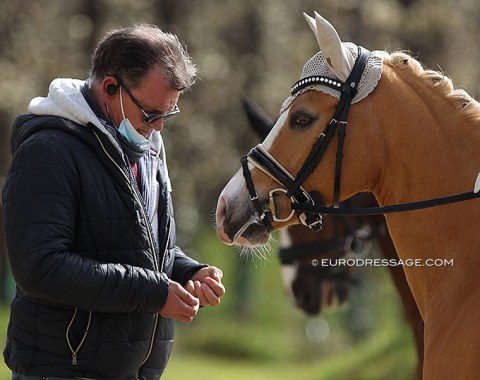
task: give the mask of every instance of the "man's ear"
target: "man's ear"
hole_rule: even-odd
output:
[[[119,83],[117,79],[113,76],[107,76],[103,79],[102,84],[102,92],[106,92],[107,95],[111,96],[115,95],[119,87]]]
[[[108,84],[106,88],[107,93],[110,95],[114,95],[116,93],[118,86],[117,86],[113,84]]]

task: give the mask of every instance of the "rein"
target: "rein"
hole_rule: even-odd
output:
[[[292,204],[292,209],[299,212],[319,213],[329,215],[355,215],[359,216],[374,215],[388,214],[404,212],[417,210],[466,201],[480,197],[480,192],[476,193],[472,191],[463,193],[418,201],[383,206],[360,208],[337,208],[322,206],[299,204]]]

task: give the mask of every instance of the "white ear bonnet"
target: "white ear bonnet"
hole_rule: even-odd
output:
[[[337,81],[345,81],[349,74],[358,55],[358,47],[352,43],[342,43],[339,38],[338,35],[329,22],[315,12],[315,19],[305,14],[305,16],[315,35],[319,43],[321,51],[317,53],[304,65],[300,80],[313,76],[322,76],[330,78]],[[372,51],[357,88],[359,88],[352,102],[355,103],[363,99],[374,90],[381,76],[383,64],[383,59],[387,52],[381,51]],[[281,108],[281,112],[285,111],[292,103],[298,95],[309,90],[321,91],[326,94],[339,98],[340,96],[340,91],[321,84],[313,84],[310,86],[305,87],[285,100]]]

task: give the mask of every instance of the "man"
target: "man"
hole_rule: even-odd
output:
[[[178,105],[179,96],[194,83],[196,67],[176,37],[154,26],[140,25],[110,32],[100,41],[92,58],[92,70],[89,80],[57,79],[51,83],[47,98],[34,98],[29,105],[29,114],[18,117],[13,127],[12,142],[12,162],[3,191],[4,217],[8,250],[17,289],[12,305],[4,358],[13,374],[12,379],[89,379],[142,380],[159,379],[166,366],[173,341],[173,319],[190,323],[201,305],[217,305],[225,291],[221,281],[222,273],[219,269],[201,264],[185,255],[175,244],[175,228],[164,148],[160,133],[166,120],[180,112]]]

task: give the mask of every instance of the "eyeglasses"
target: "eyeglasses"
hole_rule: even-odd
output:
[[[177,104],[173,110],[162,113],[149,113],[145,111],[140,103],[133,95],[130,91],[125,85],[123,81],[117,76],[115,76],[119,84],[127,93],[132,101],[140,110],[144,115],[143,123],[149,124],[161,119],[165,121],[171,118],[181,112]]]

